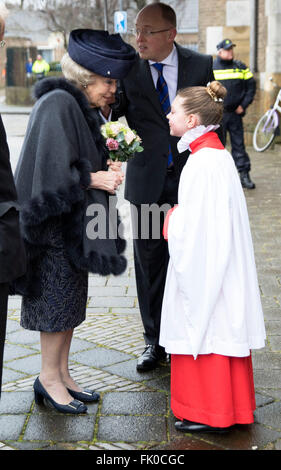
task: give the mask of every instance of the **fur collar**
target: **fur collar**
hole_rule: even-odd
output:
[[[83,92],[79,90],[76,86],[69,81],[62,77],[56,78],[58,77],[50,77],[39,81],[35,84],[33,92],[35,99],[38,100],[45,94],[56,89],[61,89],[66,91],[72,95],[79,103],[82,107],[86,108],[89,107],[87,99]]]
[[[54,90],[58,89],[63,90],[70,94],[74,97],[83,113],[86,120],[92,132],[94,139],[99,151],[105,158],[109,158],[107,152],[100,130],[101,123],[100,122],[97,108],[91,108],[87,99],[87,98],[83,92],[77,88],[74,84],[62,77],[50,77],[39,81],[35,84],[33,92],[34,98],[37,100],[41,98],[44,95]]]

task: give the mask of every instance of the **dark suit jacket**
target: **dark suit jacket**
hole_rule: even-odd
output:
[[[9,151],[6,139],[6,135],[1,116],[0,117],[0,283],[7,283],[24,274],[26,266],[26,261],[24,248],[20,235],[18,210],[16,189],[15,186],[9,158]]]
[[[162,192],[167,171],[167,164],[169,144],[171,144],[175,169],[179,176],[190,152],[185,152],[179,155],[177,149],[178,138],[170,136],[168,121],[161,107],[151,74],[148,61],[139,58],[128,75],[120,85],[116,107],[112,107],[114,111],[113,119],[125,114],[129,126],[137,131],[142,140],[144,151],[135,155],[127,164],[127,170],[125,188],[125,198],[134,204],[155,203],[159,201]],[[208,82],[214,80],[212,57],[195,52],[176,44],[179,59],[177,89],[193,86],[206,86]]]

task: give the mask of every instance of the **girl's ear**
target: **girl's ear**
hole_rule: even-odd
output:
[[[199,119],[197,115],[195,114],[189,114],[187,117],[187,125],[189,129],[191,129],[198,126],[199,124]]]

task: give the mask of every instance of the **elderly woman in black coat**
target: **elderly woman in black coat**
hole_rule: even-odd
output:
[[[117,35],[110,35],[105,31],[75,30],[70,35],[68,52],[61,61],[64,78],[47,78],[37,83],[35,89],[36,103],[31,115],[15,176],[21,209],[20,216],[21,228],[27,251],[28,259],[27,275],[16,284],[17,293],[22,295],[21,325],[25,328],[40,331],[42,362],[41,372],[34,384],[36,402],[40,404],[45,397],[59,412],[76,413],[86,412],[87,408],[83,402],[98,401],[99,395],[91,390],[84,390],[71,378],[68,367],[68,359],[73,331],[85,318],[89,271],[103,275],[120,274],[126,269],[126,261],[122,253],[125,247],[125,241],[119,237],[119,218],[113,210],[116,220],[110,220],[109,197],[122,182],[123,176],[118,165],[108,171],[107,156],[100,130],[99,108],[112,101],[116,88],[116,81],[126,75],[135,60],[135,51]],[[100,206],[104,217],[99,221],[106,229],[96,231],[90,230],[91,220]],[[110,230],[116,223],[116,236],[110,236]]]

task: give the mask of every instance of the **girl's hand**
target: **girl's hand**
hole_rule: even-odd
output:
[[[163,229],[162,233],[165,240],[168,241],[168,230],[169,220],[172,213],[178,206],[178,204],[177,204],[170,209],[169,209],[166,215],[164,222]]]

